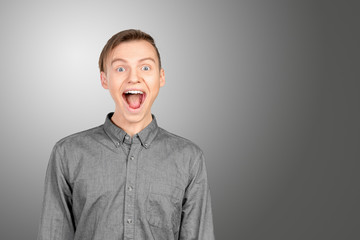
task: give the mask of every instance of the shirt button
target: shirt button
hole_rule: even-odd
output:
[[[132,156],[131,155],[130,160],[134,160],[134,156]]]
[[[146,144],[145,142],[144,147],[147,148],[148,146],[147,142]]]
[[[125,137],[126,140],[129,140],[130,137],[127,135]]]
[[[132,219],[127,219],[127,223],[131,224],[133,222]]]
[[[128,191],[132,191],[134,189],[130,186],[128,186]]]
[[[119,142],[117,142],[114,144],[118,147],[119,146]]]

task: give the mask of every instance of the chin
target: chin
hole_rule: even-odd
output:
[[[133,115],[134,114],[128,115],[130,114],[125,114],[124,116],[126,121],[130,123],[138,123],[145,119],[145,116],[143,114],[139,114]]]
[[[151,114],[150,111],[142,111],[135,113],[133,113],[126,110],[128,109],[121,109],[120,115],[122,115],[122,117],[126,122],[131,123],[142,123],[140,122],[145,121],[149,114],[151,118]],[[143,110],[145,110],[144,108]]]

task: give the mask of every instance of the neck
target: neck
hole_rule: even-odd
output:
[[[111,119],[113,123],[125,131],[128,135],[132,137],[136,134],[140,132],[142,130],[149,124],[150,124],[152,120],[152,116],[151,113],[150,113],[142,119],[139,121],[135,121],[133,122],[126,119],[124,119],[122,115],[117,113],[117,111],[116,110],[111,118]]]

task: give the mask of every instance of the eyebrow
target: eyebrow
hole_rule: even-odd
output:
[[[156,63],[154,59],[150,57],[145,57],[147,58],[143,58],[137,61],[140,62],[148,60],[153,61],[155,63]],[[111,61],[111,66],[114,62],[118,61],[125,62],[128,62],[124,59],[120,58],[116,58]]]

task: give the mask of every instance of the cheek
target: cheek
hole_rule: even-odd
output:
[[[143,78],[146,84],[150,89],[159,88],[160,86],[160,77],[158,76],[147,76],[149,77],[144,76]]]
[[[121,87],[123,80],[122,82],[121,78],[114,78],[113,76],[109,82],[109,86],[111,89],[116,91],[117,90]]]
[[[155,85],[151,87],[151,93],[153,100],[154,102],[154,100],[157,96],[159,92],[159,86],[157,85]]]

